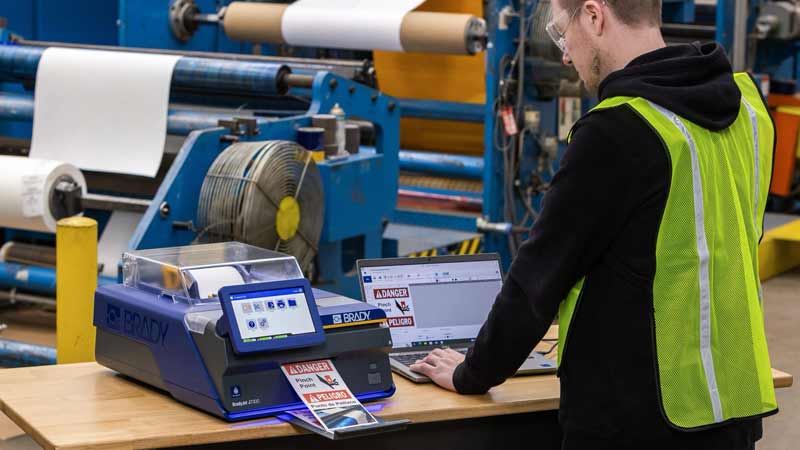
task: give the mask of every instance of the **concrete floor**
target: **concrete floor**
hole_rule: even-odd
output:
[[[757,450],[787,450],[800,448],[800,385],[800,269],[772,279],[763,284],[766,330],[772,366],[794,375],[795,385],[787,389],[780,389],[776,392],[780,413],[764,420],[764,437],[757,446]]]

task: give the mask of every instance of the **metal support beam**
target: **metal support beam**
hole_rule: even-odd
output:
[[[732,65],[734,72],[738,72],[746,70],[747,21],[748,11],[748,0],[735,0],[734,24],[733,37],[733,47],[731,50],[731,55]]]
[[[171,109],[168,113],[167,133],[172,135],[185,136],[195,130],[217,128],[219,120],[230,120],[234,118],[233,114],[203,112],[190,110]],[[0,120],[6,120],[24,122],[32,122],[34,117],[34,100],[33,96],[11,93],[0,93]]]
[[[126,211],[142,213],[149,208],[151,201],[147,199],[143,199],[96,194],[85,194],[82,198],[81,202],[84,209],[96,209],[112,211]]]

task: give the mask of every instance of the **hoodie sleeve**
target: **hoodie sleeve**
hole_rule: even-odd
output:
[[[657,167],[663,171],[668,160],[662,143],[654,131],[627,105],[594,112],[581,119],[574,128],[572,140],[563,156],[558,170],[544,199],[540,215],[512,263],[502,289],[464,362],[456,368],[453,381],[458,392],[466,394],[483,393],[513,375],[547,331],[555,318],[560,303],[572,288],[607,251],[627,219],[649,190],[646,184],[665,173],[653,174],[643,173],[642,167]],[[645,164],[643,158],[661,158],[660,164]],[[652,149],[663,149],[657,156]]]

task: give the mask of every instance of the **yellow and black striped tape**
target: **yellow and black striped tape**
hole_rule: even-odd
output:
[[[425,257],[441,255],[468,255],[480,253],[482,247],[481,245],[482,237],[476,237],[439,248],[435,248],[418,252],[409,253],[408,257]]]

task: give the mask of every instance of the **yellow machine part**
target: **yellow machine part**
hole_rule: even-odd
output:
[[[781,106],[777,108],[778,113],[779,112],[790,114],[797,116],[800,116],[800,107],[794,106]],[[800,138],[797,143],[796,152],[797,157],[800,158]]]
[[[764,281],[777,275],[800,265],[800,220],[796,220],[765,232],[759,246],[759,271],[760,279]]]
[[[98,229],[96,220],[83,217],[72,217],[57,221],[56,244],[56,309],[57,360],[58,364],[94,361],[94,357],[96,330],[93,324],[94,304],[94,295],[97,285],[97,245]]]
[[[291,240],[296,234],[301,217],[299,204],[295,198],[291,196],[286,196],[280,202],[276,217],[276,227],[278,235],[282,241],[286,241]]]
[[[380,89],[390,95],[400,98],[408,98],[485,104],[485,53],[470,56],[380,51],[374,51],[374,61]],[[417,150],[432,150],[459,154],[484,155],[484,127],[482,123],[471,123],[410,118],[402,118],[400,131],[401,148]],[[467,13],[483,17],[482,0],[428,0],[415,10],[421,11]]]

